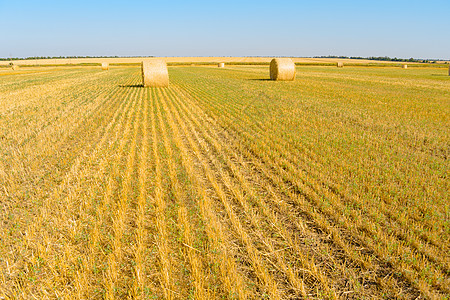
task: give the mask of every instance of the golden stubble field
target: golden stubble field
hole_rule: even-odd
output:
[[[169,89],[140,87],[140,69],[135,67],[113,67],[107,72],[98,67],[28,68],[0,71],[0,299],[124,299],[337,299],[448,298],[450,291],[450,213],[448,200],[450,79],[445,69],[423,68],[343,68],[311,66],[297,67],[297,79],[293,82],[271,82],[266,66],[235,66],[222,69],[210,67],[169,67],[171,83]]]
[[[25,65],[29,66],[40,65],[44,66],[49,65],[68,65],[91,64],[99,64],[103,62],[107,62],[111,64],[139,64],[146,59],[153,59],[148,57],[122,57],[118,58],[66,58],[44,59],[35,59],[13,60],[12,62],[17,65]],[[163,59],[165,61],[169,64],[193,64],[216,63],[222,62],[225,63],[232,63],[236,64],[240,63],[245,64],[252,64],[270,63],[273,57],[155,57],[154,59]],[[340,62],[357,65],[371,64],[375,65],[382,64],[400,65],[405,63],[399,62],[391,62],[360,59],[317,58],[304,58],[296,57],[291,59],[296,63],[311,64],[318,64],[335,63]],[[0,66],[5,66],[9,65],[11,61],[0,61]],[[409,65],[416,65],[419,63],[406,63]],[[446,62],[440,61],[441,64]]]

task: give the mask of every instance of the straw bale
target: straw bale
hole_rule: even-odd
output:
[[[169,78],[167,66],[166,62],[162,60],[147,60],[142,62],[141,66],[142,74],[142,78],[144,87],[169,87]]]
[[[273,58],[270,64],[270,78],[271,80],[282,81],[291,81],[295,80],[296,71],[294,62],[289,58]]]

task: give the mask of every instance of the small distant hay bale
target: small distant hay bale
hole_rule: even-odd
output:
[[[147,60],[142,62],[141,69],[142,67],[142,75],[143,83],[144,87],[169,87],[169,78],[167,66],[166,62],[162,60]]]
[[[19,68],[19,66],[17,65],[13,65],[11,66],[12,70],[18,70]]]
[[[289,58],[273,58],[270,64],[270,78],[271,80],[280,81],[291,81],[295,80],[296,70],[294,62]]]
[[[407,64],[403,64],[402,67],[403,69],[407,69],[408,67],[408,65]]]
[[[225,66],[225,64],[223,63],[218,63],[218,68],[224,68]]]
[[[109,70],[109,63],[106,62],[102,62],[101,66],[102,68],[102,70]]]
[[[344,63],[342,62],[337,62],[337,67],[339,68],[343,68],[344,67]]]

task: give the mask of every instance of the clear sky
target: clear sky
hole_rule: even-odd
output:
[[[155,1],[131,0],[127,1],[103,0],[56,1],[44,0],[29,1],[17,0],[0,0],[0,57],[57,56],[230,56],[309,56],[332,55],[359,56],[378,56],[450,59],[450,0],[437,0],[419,1],[415,0],[343,1],[243,0],[214,1],[192,0]]]

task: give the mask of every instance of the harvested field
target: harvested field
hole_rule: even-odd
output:
[[[42,66],[49,65],[77,65],[90,64],[92,65],[104,62],[111,64],[139,64],[144,60],[149,59],[149,57],[120,57],[118,58],[69,58],[41,59],[33,59],[15,60],[13,64],[32,66],[38,65]],[[211,64],[213,65],[222,62],[228,64],[269,64],[273,57],[158,57],[170,64],[184,64],[188,65],[193,64]],[[298,64],[336,64],[338,60],[344,62],[345,64],[364,65],[402,65],[398,62],[381,61],[362,59],[348,59],[326,58],[306,58],[296,57],[291,59]],[[6,67],[11,61],[0,61],[0,67]],[[435,65],[440,65],[445,63],[444,61],[440,61]],[[419,63],[408,63],[411,65],[422,65]]]
[[[140,67],[115,67],[104,73],[97,67],[44,68],[22,68],[18,72],[0,69],[0,299],[92,298],[181,299],[392,299],[445,298],[450,296],[450,206],[448,199],[450,140],[450,79],[447,68],[411,68],[406,72],[400,68],[328,67],[297,67],[297,79],[291,82],[270,81],[266,66],[229,66],[222,70],[214,67],[169,67],[170,88],[142,88]]]

